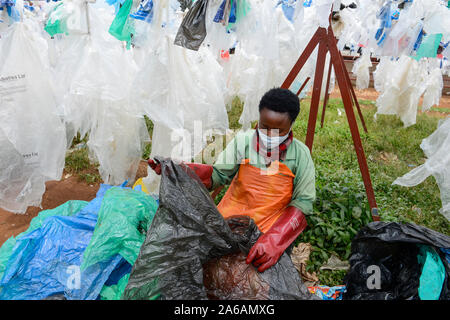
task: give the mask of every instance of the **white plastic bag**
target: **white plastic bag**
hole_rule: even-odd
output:
[[[357,89],[365,89],[369,87],[370,79],[370,67],[372,67],[372,64],[370,56],[370,52],[363,50],[363,52],[360,58],[355,61],[352,71],[352,73],[356,75],[356,85]]]
[[[0,140],[1,157],[0,186],[0,207],[16,213],[24,213],[28,206],[39,206],[45,189],[45,182],[51,180],[60,180],[63,171],[66,146],[65,128],[62,121],[57,113],[57,104],[53,90],[53,84],[50,77],[47,53],[48,49],[45,40],[23,23],[15,23],[1,36],[0,49],[0,112],[0,126],[2,130]]]
[[[426,83],[426,87],[422,107],[422,111],[426,111],[430,109],[433,105],[439,105],[442,94],[443,88],[443,77],[442,72],[438,64],[436,67],[432,67],[428,75]],[[433,60],[437,63],[439,61]]]
[[[427,161],[422,165],[414,169],[403,176],[395,180],[393,184],[409,187],[415,186],[423,182],[428,176],[432,175],[434,176],[439,187],[443,207],[440,211],[450,222],[450,135],[450,116],[448,118],[439,122],[437,130],[427,138],[422,141],[421,147],[427,157]]]
[[[154,125],[151,156],[163,156],[186,161],[191,161],[206,145],[206,139],[215,133],[223,134],[228,127],[228,118],[224,98],[225,83],[223,76],[222,68],[208,49],[202,46],[197,52],[173,45],[173,36],[168,36],[158,43],[161,55],[167,59],[159,63],[158,68],[150,69],[145,76],[147,79],[145,83],[153,82],[158,87],[157,82],[166,83],[168,87],[164,90],[156,90],[153,94],[154,99],[149,99],[145,111],[152,120]],[[143,92],[144,87],[140,87],[139,92]]]
[[[389,64],[390,69],[385,69],[383,74],[384,82],[381,93],[377,100],[377,114],[398,115],[406,128],[416,123],[416,117],[419,100],[425,89],[424,82],[427,73],[425,61],[418,62],[411,58],[403,55],[399,60]],[[377,74],[377,81],[379,84],[381,74]]]
[[[170,157],[174,159],[189,161],[199,153],[205,147],[207,137],[215,133],[223,133],[228,127],[228,118],[224,101],[225,83],[222,66],[216,61],[216,56],[207,48],[205,42],[196,52],[173,44],[175,36],[183,17],[181,13],[174,14],[174,6],[170,2],[155,2],[154,17],[149,29],[150,34],[149,41],[141,43],[142,57],[136,77],[133,83],[132,102],[141,112],[149,117],[153,123],[152,146],[151,157],[157,156]]]
[[[63,105],[65,120],[70,131],[69,142],[78,131],[83,136],[89,132],[88,148],[93,159],[98,161],[100,174],[104,182],[108,184],[118,185],[128,180],[131,184],[134,180],[138,165],[142,157],[143,145],[149,138],[145,123],[141,113],[137,106],[131,103],[132,84],[138,68],[134,62],[132,52],[125,49],[122,43],[108,33],[108,27],[114,17],[110,12],[101,8],[89,7],[90,35],[72,35],[66,38],[63,52],[60,55],[56,70],[59,80],[65,76],[70,75],[66,80],[62,80],[64,90],[69,90],[64,94]]]

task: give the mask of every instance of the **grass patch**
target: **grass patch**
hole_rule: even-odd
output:
[[[65,163],[65,171],[73,175],[77,176],[79,181],[85,182],[89,184],[93,184],[102,182],[101,176],[98,171],[98,164],[92,164],[90,161],[87,147],[85,146],[79,149],[74,149],[70,151],[66,154]]]
[[[82,148],[80,149],[76,149],[72,151],[67,153],[65,160],[65,168],[69,173],[74,174],[79,173],[84,170],[88,169],[92,166],[89,159],[88,152],[87,148]]]
[[[92,173],[80,173],[78,176],[79,180],[87,183],[90,184],[100,183],[102,181],[101,176],[97,173],[99,172],[94,172]]]
[[[441,108],[437,107],[433,107],[429,109],[432,111],[435,111],[447,114],[450,114],[450,109],[448,108]]]

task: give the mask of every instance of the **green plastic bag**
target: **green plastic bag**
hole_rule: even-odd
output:
[[[86,206],[89,202],[77,200],[71,200],[73,201],[68,201],[62,205],[57,207],[53,209],[45,210],[41,211],[38,215],[31,220],[29,228],[25,231],[21,233],[16,237],[12,237],[7,240],[0,248],[0,279],[2,278],[8,261],[12,251],[16,243],[16,240],[37,229],[41,227],[46,219],[51,216],[71,216],[76,214]]]
[[[106,286],[103,287],[100,293],[101,300],[120,300],[128,282],[130,274],[126,274],[120,279],[116,285]]]
[[[64,3],[59,3],[53,10],[50,14],[45,27],[44,28],[45,31],[52,37],[57,34],[64,34],[68,35],[67,22],[67,13],[65,12]]]
[[[133,19],[129,19],[129,15],[132,8],[133,2],[132,0],[126,0],[120,9],[112,23],[109,29],[109,33],[116,38],[121,41],[127,41],[127,49],[131,48],[130,47],[132,34],[135,33],[133,23]]]
[[[105,194],[98,215],[98,219],[91,240],[84,253],[81,268],[83,270],[90,266],[102,261],[106,260],[119,253],[129,264],[134,265],[146,236],[147,229],[149,228],[158,207],[156,201],[150,196],[140,191],[115,187],[111,187]]]
[[[250,11],[251,7],[247,0],[239,0],[241,1],[236,0],[232,0],[230,1],[230,5],[231,7],[235,1],[236,3],[236,22],[232,23],[228,23],[227,28],[227,32],[230,32],[241,20],[241,19],[245,17],[249,11]]]
[[[446,274],[445,268],[439,256],[434,249],[428,246],[424,245],[420,245],[420,251],[418,257],[419,264],[423,265],[422,272],[419,281],[420,284],[418,289],[418,293],[421,300],[439,300]]]
[[[416,56],[411,57],[418,61],[424,57],[428,57],[435,58],[437,55],[438,48],[443,35],[441,34],[433,34],[429,35],[425,35],[419,48],[418,48]]]
[[[243,17],[245,17],[247,14],[251,9],[250,3],[246,0],[241,0],[237,2],[236,13],[236,23],[239,23]]]

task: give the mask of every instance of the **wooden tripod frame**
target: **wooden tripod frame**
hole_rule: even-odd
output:
[[[330,67],[329,67],[326,92],[322,116],[322,126],[326,106],[328,99],[328,91],[331,72],[331,66],[334,66],[335,74],[338,83],[351,133],[359,165],[371,211],[373,221],[380,221],[380,219],[366,159],[358,129],[358,127],[353,108],[352,99],[357,107],[359,115],[365,131],[367,131],[363,117],[347,71],[345,67],[343,57],[338,49],[336,40],[330,23],[328,29],[319,27],[285,80],[281,87],[289,90],[289,88],[304,65],[318,44],[318,53],[311,102],[306,139],[305,143],[311,151],[313,143],[319,106],[326,56],[328,51],[330,54]],[[302,87],[305,86],[307,79]]]

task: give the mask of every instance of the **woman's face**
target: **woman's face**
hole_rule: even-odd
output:
[[[258,125],[258,128],[262,130],[266,135],[271,136],[283,136],[288,134],[290,130],[292,123],[288,113],[286,112],[283,113],[274,111],[266,108],[263,108],[260,112],[260,117]]]

